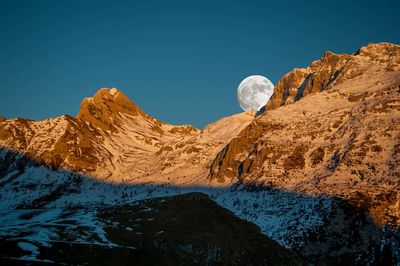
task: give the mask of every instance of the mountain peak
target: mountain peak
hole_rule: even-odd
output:
[[[365,46],[363,46],[354,54],[357,55],[369,55],[373,54],[375,55],[390,54],[395,53],[393,54],[399,55],[400,50],[400,46],[399,45],[383,42],[379,43],[370,43]]]
[[[114,88],[102,88],[98,90],[95,94],[96,96],[97,94],[103,97],[107,97],[111,99],[114,99],[118,97],[122,92],[116,88],[112,87]]]
[[[269,110],[275,109],[283,105],[291,104],[310,94],[320,92],[328,89],[335,85],[362,75],[366,70],[376,67],[388,72],[400,70],[400,46],[388,43],[371,43],[362,47],[358,51],[353,54],[337,54],[327,50],[320,59],[312,62],[307,68],[296,68],[291,71],[282,77],[278,82],[273,95],[267,104],[264,109]]]
[[[127,102],[128,101],[134,104],[126,95],[116,88],[100,88],[93,96],[93,97],[83,99],[90,102],[95,101],[100,101],[98,100],[104,101],[123,102]]]
[[[88,122],[104,130],[112,130],[121,113],[132,116],[141,116],[146,117],[147,115],[134,103],[123,93],[119,90],[115,88],[102,88],[96,92],[93,97],[83,99],[80,108],[77,118],[83,121]]]

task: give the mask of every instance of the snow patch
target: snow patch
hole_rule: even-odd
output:
[[[29,260],[36,260],[36,257],[40,254],[39,249],[38,247],[28,242],[18,242],[18,247],[19,247],[25,251],[27,251],[31,253],[20,258],[20,259]]]
[[[110,94],[114,96],[116,96],[116,95],[118,91],[116,88],[111,88],[109,91]]]

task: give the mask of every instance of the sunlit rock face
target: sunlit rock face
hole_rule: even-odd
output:
[[[272,187],[314,195],[328,194],[346,198],[369,213],[378,224],[390,224],[396,227],[400,222],[399,200],[400,196],[399,181],[400,165],[399,154],[400,140],[398,134],[400,128],[400,46],[384,44],[371,44],[362,48],[355,55],[338,55],[328,52],[319,60],[312,63],[309,68],[292,70],[278,82],[274,95],[267,106],[267,111],[260,115],[223,149],[215,156],[208,178],[222,182],[228,180],[237,181],[241,183]]]
[[[120,122],[120,113],[133,116],[146,116],[146,114],[124,94],[120,91],[114,88],[110,89],[106,88],[101,88],[92,98],[86,98],[82,101],[77,118],[78,119],[89,123],[96,127],[106,130],[116,129],[116,125],[113,124]]]
[[[370,44],[361,48],[354,55],[342,54],[336,54],[329,51],[324,54],[321,59],[312,62],[310,66],[306,68],[296,68],[288,73],[278,82],[273,95],[266,106],[266,110],[271,110],[283,105],[290,104],[309,94],[326,90],[346,80],[355,78],[363,73],[369,66],[379,65],[384,69],[395,71],[399,69],[399,49],[397,45],[386,43],[380,43],[376,44]]]

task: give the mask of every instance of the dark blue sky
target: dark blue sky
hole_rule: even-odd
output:
[[[400,44],[400,1],[329,1],[278,1],[115,1],[86,0],[50,1],[38,0],[34,1],[0,0],[0,115],[11,118],[16,116],[37,119],[57,116],[66,113],[76,116],[82,98],[92,96],[100,87],[118,87],[149,114],[161,120],[174,124],[189,123],[199,127],[218,119],[241,111],[236,101],[236,89],[241,80],[252,73],[267,76],[275,85],[281,76],[295,67],[302,67],[319,58],[325,50],[351,53],[367,43],[384,41]]]

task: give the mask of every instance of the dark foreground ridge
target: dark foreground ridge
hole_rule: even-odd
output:
[[[20,248],[21,242],[4,238],[0,239],[0,261],[2,265],[41,264],[49,262],[72,264],[109,265],[300,265],[300,260],[296,254],[287,250],[261,233],[259,228],[255,225],[240,219],[228,210],[219,206],[206,195],[201,193],[191,193],[177,196],[145,200],[132,204],[127,204],[110,207],[96,207],[96,218],[103,227],[104,232],[111,245],[101,245],[95,244],[99,234],[93,236],[91,243],[77,243],[68,231],[68,226],[73,226],[73,223],[64,228],[42,224],[43,230],[50,229],[64,238],[57,243],[53,243],[52,247],[40,246],[40,253],[37,257],[38,261],[29,261],[29,252]],[[64,210],[62,216],[65,221],[78,213],[92,213],[93,209],[83,210],[79,208]],[[75,228],[77,234],[92,234],[83,225]],[[34,210],[29,214],[25,213],[21,218],[34,220]],[[24,240],[25,246],[29,245],[29,241]]]

